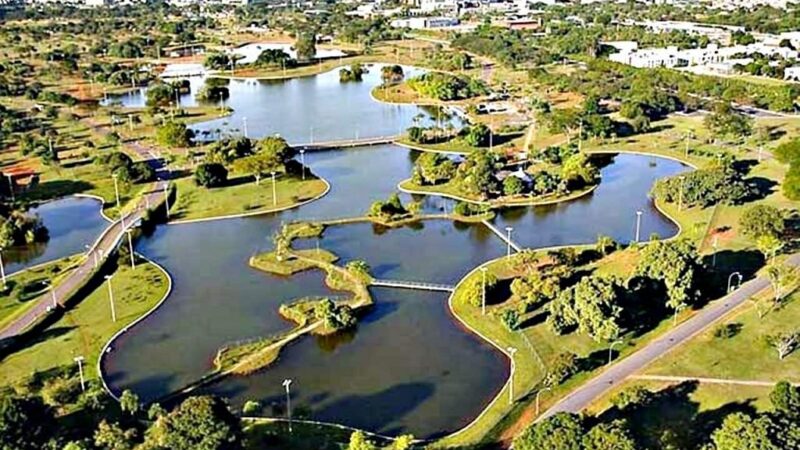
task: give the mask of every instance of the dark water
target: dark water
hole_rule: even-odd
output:
[[[340,83],[338,69],[315,76],[282,80],[233,80],[229,81],[230,98],[223,103],[234,110],[232,115],[193,126],[200,138],[214,138],[227,133],[242,134],[246,125],[248,137],[257,138],[278,133],[292,143],[306,143],[325,140],[333,140],[396,135],[412,125],[414,116],[420,114],[429,115],[423,108],[412,105],[390,105],[374,101],[370,94],[372,88],[380,84],[380,65],[373,65],[361,82]],[[144,89],[113,98],[125,106],[144,107]],[[205,81],[201,77],[190,78],[191,93],[180,96],[181,106],[197,106],[194,96]],[[406,76],[414,76],[424,71],[406,66]],[[432,122],[421,122],[428,125]]]
[[[215,351],[226,342],[283,331],[290,326],[277,315],[278,304],[297,297],[326,294],[320,272],[309,272],[289,279],[269,276],[247,267],[248,256],[271,247],[270,237],[282,222],[299,218],[336,218],[362,214],[373,200],[385,199],[412,168],[413,154],[394,145],[361,149],[308,154],[307,161],[313,171],[331,182],[332,190],[325,198],[294,211],[263,217],[160,227],[153,236],[140,242],[138,249],[165,266],[174,277],[175,291],[159,312],[117,342],[114,352],[106,358],[104,368],[111,386],[118,391],[130,387],[146,399],[154,399],[200,377],[208,370]],[[508,367],[502,356],[459,328],[446,309],[446,295],[393,289],[375,289],[376,306],[360,324],[356,332],[337,341],[306,338],[288,348],[275,366],[252,377],[227,379],[208,390],[228,396],[237,406],[250,399],[262,401],[267,415],[274,412],[269,404],[280,401],[282,379],[292,377],[296,406],[310,410],[314,417],[387,433],[411,432],[418,436],[430,436],[455,429],[472,419],[507,379]],[[551,208],[522,208],[495,220],[501,226],[512,223],[521,244],[538,246],[593,241],[600,232],[628,241],[635,209],[643,209],[643,237],[654,231],[666,237],[677,231],[672,224],[648,206],[647,192],[655,179],[685,170],[679,163],[622,154],[602,170],[602,187],[585,199]],[[328,228],[319,244],[339,254],[343,261],[366,259],[377,277],[454,283],[475,266],[504,253],[506,246],[483,225],[461,225],[441,220],[390,230],[365,223]],[[434,210],[443,202],[429,197],[426,208]],[[316,245],[315,239],[297,243],[308,248]]]
[[[101,206],[99,201],[88,198],[68,197],[63,199],[48,202],[30,210],[30,214],[39,215],[49,232],[50,238],[48,242],[10,248],[3,251],[3,260],[6,272],[11,273],[45,262],[86,251],[84,245],[92,245],[109,223],[100,216]]]

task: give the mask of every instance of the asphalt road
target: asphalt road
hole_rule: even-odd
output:
[[[722,299],[713,302],[697,313],[692,317],[638,351],[613,365],[559,401],[540,416],[536,422],[560,412],[578,413],[610,389],[652,362],[688,340],[729,313],[759,291],[770,288],[769,281],[763,277],[759,277],[745,284],[740,288]],[[792,255],[786,262],[795,267],[800,266],[800,253]]]
[[[158,181],[151,184],[150,190],[141,197],[133,211],[127,213],[124,218],[125,229],[119,219],[111,223],[103,232],[88,252],[85,260],[53,289],[33,301],[37,303],[12,322],[5,325],[0,331],[0,341],[13,337],[23,332],[50,312],[53,308],[62,306],[76,290],[93,276],[96,267],[109,256],[124,237],[125,230],[140,220],[147,209],[147,205],[156,204],[163,199],[169,176],[157,154],[150,148],[134,142],[125,144],[129,149],[137,153],[152,167],[157,171]],[[105,131],[95,126],[96,131],[101,132]]]

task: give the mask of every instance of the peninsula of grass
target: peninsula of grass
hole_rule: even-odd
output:
[[[489,206],[493,208],[520,206],[529,206],[546,205],[573,200],[591,193],[599,184],[595,184],[564,194],[557,193],[535,196],[524,195],[510,196],[503,196],[486,200],[477,196],[465,194],[455,181],[451,181],[435,185],[422,185],[415,183],[410,178],[398,183],[398,189],[408,194],[435,195],[473,204]]]
[[[476,150],[483,149],[487,147],[478,147],[470,145],[463,137],[457,136],[432,143],[420,143],[412,141],[406,134],[394,143],[400,146],[419,151],[448,154],[456,154],[467,155]],[[523,147],[525,138],[521,132],[496,132],[493,137],[495,150],[499,150],[506,147],[519,148]]]
[[[13,274],[7,277],[6,288],[0,291],[0,328],[11,322],[16,318],[22,315],[36,304],[36,299],[50,290],[52,286],[57,284],[77,267],[83,258],[83,255],[73,255],[25,270]]]
[[[251,267],[276,275],[286,276],[290,276],[303,271],[318,268],[318,261],[329,263],[334,263],[338,260],[338,256],[324,249],[304,249],[300,250],[295,250],[290,254],[279,257],[275,251],[257,254],[251,257],[249,263]]]
[[[99,284],[84,298],[72,300],[77,303],[65,312],[58,320],[0,362],[0,370],[3,374],[0,384],[8,386],[29,377],[34,373],[41,373],[67,366],[74,366],[74,356],[85,356],[84,372],[88,380],[98,378],[97,363],[103,347],[115,333],[128,326],[159,303],[168,292],[169,284],[168,275],[160,267],[148,262],[139,262],[134,269],[119,266],[112,279],[117,321],[112,323],[108,295],[108,289],[105,283]]]
[[[176,180],[177,198],[170,211],[171,221],[187,221],[239,215],[255,215],[290,208],[322,196],[327,192],[329,185],[323,180],[307,174],[305,182],[300,176],[282,175],[276,179],[276,201],[273,197],[273,189],[271,180],[267,179],[257,183],[250,177],[242,177],[230,180],[225,186],[210,188],[198,186],[192,176]]]

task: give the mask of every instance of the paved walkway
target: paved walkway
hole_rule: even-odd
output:
[[[617,384],[639,371],[652,362],[690,339],[732,311],[758,292],[770,288],[770,283],[766,278],[760,277],[750,281],[737,290],[723,298],[713,302],[687,320],[636,352],[608,368],[559,401],[539,417],[538,421],[560,412],[578,413]],[[796,267],[800,266],[800,252],[788,258],[787,264]]]
[[[152,167],[157,171],[158,181],[151,184],[151,188],[139,200],[132,211],[126,213],[124,220],[125,228],[118,218],[105,229],[86,255],[86,259],[57,286],[35,300],[35,304],[14,321],[7,324],[0,330],[0,342],[21,334],[49,313],[53,308],[63,306],[77,290],[87,282],[95,273],[98,266],[102,266],[102,262],[109,256],[124,237],[125,230],[137,222],[143,217],[148,205],[157,205],[164,197],[165,189],[168,184],[168,176],[154,150],[135,142],[123,144],[141,156]],[[99,133],[107,134],[106,130],[96,125],[90,124]]]

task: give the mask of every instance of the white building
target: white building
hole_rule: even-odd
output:
[[[681,50],[674,46],[663,48],[652,48],[640,49],[629,46],[622,47],[619,52],[610,55],[609,60],[641,68],[670,67],[687,67],[722,63],[740,55],[750,55],[758,53],[769,57],[778,56],[784,59],[798,58],[798,52],[789,48],[766,45],[762,43],[753,43],[755,44],[723,47],[713,44],[703,48]]]
[[[412,5],[424,12],[429,13],[437,11],[453,11],[457,10],[458,6],[458,0],[413,0]]]
[[[789,67],[785,68],[784,73],[784,80],[800,81],[800,66],[795,66],[793,67]]]
[[[391,20],[390,25],[396,28],[423,29],[440,28],[448,28],[457,26],[460,22],[458,18],[444,17],[412,17],[408,18]]]

